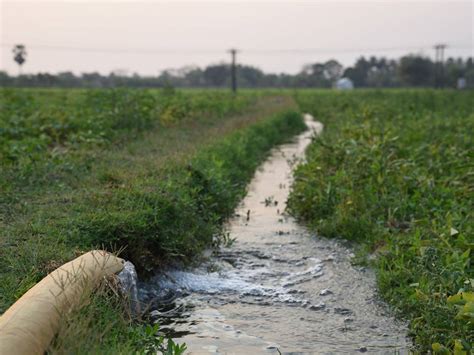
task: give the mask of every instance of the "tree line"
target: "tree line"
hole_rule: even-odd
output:
[[[474,65],[473,58],[461,59],[449,58],[443,63],[433,62],[430,58],[418,55],[406,55],[397,60],[392,60],[382,57],[359,58],[354,65],[346,68],[336,60],[330,60],[323,63],[306,64],[299,73],[293,75],[284,73],[276,74],[266,73],[256,67],[245,65],[237,65],[237,82],[239,87],[252,88],[331,88],[341,76],[351,79],[355,87],[367,88],[372,87],[431,87],[435,85],[445,87],[456,87],[460,78],[464,78],[468,88],[474,88]],[[76,75],[71,72],[64,72],[56,74],[42,73],[11,76],[4,71],[0,71],[0,87],[61,87],[66,88],[115,87],[119,86],[148,88],[174,86],[172,87],[218,88],[229,87],[231,79],[231,67],[225,63],[220,63],[201,68],[193,66],[184,67],[179,69],[167,70],[156,76],[127,75],[117,72],[113,72],[108,75],[102,75],[96,72]]]

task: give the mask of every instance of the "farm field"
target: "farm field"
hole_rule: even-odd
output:
[[[353,262],[375,268],[380,295],[409,321],[416,351],[429,351],[467,353],[473,348],[474,269],[472,260],[474,180],[473,150],[474,122],[474,93],[436,90],[359,90],[348,92],[321,90],[242,90],[236,96],[221,90],[166,90],[4,89],[0,90],[0,314],[40,279],[63,263],[93,248],[108,249],[133,262],[141,278],[152,274],[162,266],[199,264],[203,250],[227,243],[222,227],[245,194],[247,184],[272,148],[287,141],[305,129],[301,113],[308,112],[325,125],[322,135],[314,139],[307,151],[307,161],[297,166],[289,202],[289,212],[322,237],[348,239],[357,253]],[[74,312],[65,317],[63,328],[48,351],[52,353],[125,353],[161,350],[166,341],[155,336],[156,329],[140,322],[131,322],[122,300],[105,284],[80,313]]]
[[[376,268],[380,294],[391,304],[397,307],[401,316],[408,319],[417,351],[425,353],[431,350],[441,353],[467,354],[472,351],[474,340],[474,263],[472,257],[474,242],[474,216],[473,212],[474,190],[474,94],[470,92],[419,90],[398,90],[394,91],[361,91],[346,93],[300,91],[296,97],[302,111],[309,112],[325,124],[324,133],[311,144],[307,152],[307,162],[296,169],[294,186],[289,200],[289,210],[318,234],[327,237],[340,237],[351,240],[359,251],[358,262],[371,264]]]
[[[178,92],[170,91],[122,90],[2,90],[0,98],[0,190],[0,313],[49,272],[78,255],[93,248],[121,251],[121,256],[134,262],[141,276],[150,273],[157,266],[173,262],[189,263],[198,259],[203,248],[219,243],[221,224],[232,211],[245,191],[246,183],[271,147],[284,141],[305,128],[292,98],[253,92],[236,95],[216,91]],[[97,296],[79,318],[67,320],[51,351],[128,352],[157,345],[154,333],[148,333],[140,326],[129,328],[127,316],[120,311],[123,305],[105,288],[106,297]]]

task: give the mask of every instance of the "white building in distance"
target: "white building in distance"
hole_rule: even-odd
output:
[[[344,77],[339,79],[338,79],[335,84],[335,88],[339,90],[352,90],[354,87],[353,81],[348,78]]]

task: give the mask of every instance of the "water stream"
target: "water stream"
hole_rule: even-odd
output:
[[[369,269],[351,265],[352,251],[340,241],[319,238],[306,230],[285,213],[285,202],[288,196],[292,167],[297,160],[302,158],[311,136],[320,132],[323,127],[306,114],[306,120],[310,130],[296,137],[294,141],[276,148],[257,172],[249,187],[247,195],[228,226],[229,236],[235,242],[211,255],[200,267],[190,270],[165,270],[146,283],[140,283],[138,292],[141,302],[149,305],[149,316],[179,343],[186,343],[191,354],[305,354],[370,352],[377,353],[392,353],[407,352],[406,325],[395,320],[376,294],[374,273]]]

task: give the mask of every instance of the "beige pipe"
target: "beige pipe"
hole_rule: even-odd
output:
[[[58,330],[62,316],[69,311],[88,295],[91,291],[104,277],[120,272],[123,268],[124,260],[104,251],[94,250],[79,257],[55,270],[28,291],[0,317],[0,355],[18,355],[43,354]]]

